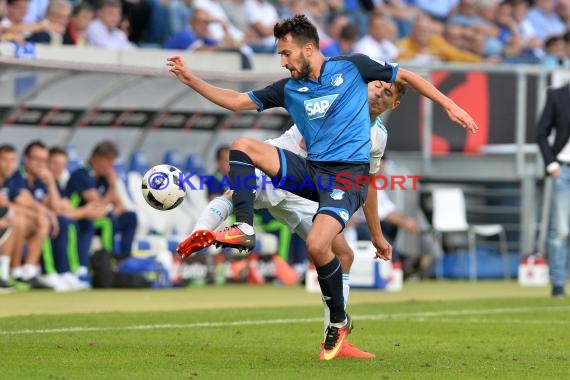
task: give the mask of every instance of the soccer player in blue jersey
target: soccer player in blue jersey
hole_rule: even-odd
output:
[[[276,188],[270,183],[264,183],[263,174],[257,168],[256,172],[258,189],[255,194],[254,208],[259,209],[267,209],[271,215],[305,240],[312,225],[312,220],[319,206],[316,202],[302,198],[290,192]],[[388,133],[379,115],[387,110],[391,110],[399,106],[401,98],[407,89],[403,84],[398,82],[390,84],[378,81],[368,83],[368,96],[371,126],[370,177],[377,175],[387,142]],[[213,199],[201,213],[191,234],[178,245],[177,251],[181,257],[186,257],[215,243],[214,231],[218,231],[220,227],[233,211],[232,196],[233,191],[228,190],[223,196]],[[332,251],[339,259],[342,268],[343,294],[345,305],[348,305],[350,286],[350,271],[354,258],[354,253],[348,244],[343,234],[339,234],[332,243]],[[306,157],[305,144],[297,126],[294,125],[280,136],[266,141],[266,143],[279,148],[288,150],[302,157]],[[377,210],[376,203],[377,191],[370,185],[366,202],[369,212],[367,219],[372,218],[369,227],[373,236],[381,232],[378,214],[372,213]],[[376,355],[359,349],[346,339],[338,354],[339,357],[372,358]],[[330,312],[323,300],[325,308],[324,322],[325,332],[330,320]]]
[[[107,218],[96,220],[111,226],[111,232],[108,241],[102,245],[107,249],[114,250],[114,236],[120,235],[120,243],[119,252],[113,252],[117,261],[123,260],[131,256],[132,246],[137,224],[136,214],[125,209],[116,192],[117,176],[112,166],[119,155],[116,145],[112,141],[106,140],[98,143],[93,149],[88,165],[79,168],[72,172],[66,187],[66,193],[73,207],[84,206],[91,202],[97,203],[106,208],[112,205],[112,211],[108,212]],[[78,232],[79,274],[82,278],[88,274],[90,245],[95,232],[95,222],[89,218],[83,218],[77,222]]]
[[[243,93],[210,85],[191,72],[179,56],[167,58],[169,69],[183,83],[216,104],[233,111],[256,109],[260,111],[275,107],[285,107],[305,139],[308,155],[306,160],[286,150],[255,143],[251,139],[241,138],[235,141],[230,152],[230,179],[234,192],[233,199],[237,224],[215,235],[221,245],[251,250],[255,243],[253,228],[253,205],[255,186],[255,166],[276,179],[280,187],[301,196],[319,202],[319,207],[306,241],[308,253],[316,267],[323,297],[330,310],[330,321],[320,359],[331,360],[338,356],[341,347],[351,329],[351,320],[344,310],[341,265],[331,249],[333,240],[342,231],[350,217],[365,202],[367,191],[367,185],[356,186],[356,179],[368,176],[370,145],[370,125],[367,96],[367,83],[376,80],[391,82],[399,79],[443,107],[451,119],[463,127],[475,131],[478,127],[467,113],[423,78],[394,64],[376,61],[364,55],[326,58],[318,49],[319,38],[315,27],[301,14],[274,25],[274,33],[282,66],[290,71],[292,77],[280,80],[261,90]],[[386,257],[389,245],[383,238],[372,241],[376,248],[378,257]],[[338,181],[338,173],[343,173],[352,185],[347,188]],[[308,177],[313,186],[306,186]]]

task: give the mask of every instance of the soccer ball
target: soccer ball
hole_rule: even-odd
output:
[[[153,167],[146,172],[142,181],[142,193],[143,197],[148,204],[155,209],[163,211],[173,209],[182,203],[186,193],[186,189],[183,183],[180,185],[180,176],[182,173],[179,169],[171,165],[161,164]]]

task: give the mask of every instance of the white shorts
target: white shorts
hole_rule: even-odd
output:
[[[312,224],[312,220],[317,212],[318,207],[318,203],[301,197],[289,192],[279,189],[274,188],[265,180],[265,186],[261,183],[260,176],[264,174],[257,170],[256,171],[258,189],[255,194],[254,209],[261,209],[266,208],[274,218],[287,226],[301,237],[305,241]]]

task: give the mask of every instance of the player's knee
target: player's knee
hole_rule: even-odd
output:
[[[234,150],[238,150],[243,152],[247,154],[251,153],[252,149],[252,139],[247,137],[240,137],[233,141],[231,145],[231,149]]]
[[[328,244],[317,236],[311,235],[307,239],[306,244],[308,253],[314,261],[319,261],[318,259],[326,255],[330,250],[330,248]]]
[[[12,216],[11,214],[10,221],[10,225],[12,229],[16,231],[20,231],[25,230],[26,224],[26,220],[24,216],[16,212],[14,212]]]
[[[35,228],[35,235],[42,236],[47,236],[48,233],[50,228],[50,222],[47,216],[42,214],[39,214],[35,219],[35,226],[34,224],[34,220],[30,219],[29,221],[30,225],[27,227],[33,231]]]

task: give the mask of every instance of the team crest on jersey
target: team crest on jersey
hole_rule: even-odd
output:
[[[296,90],[299,92],[303,92],[301,93],[306,92],[310,89],[307,87],[302,87]]]
[[[38,188],[34,190],[34,198],[37,200],[43,200],[46,194],[45,193],[43,189],[39,188]]]
[[[341,200],[343,197],[344,193],[345,192],[339,189],[335,189],[331,192],[330,197],[334,200]]]
[[[304,107],[308,117],[310,120],[324,117],[331,106],[339,94],[330,95],[304,101]]]
[[[335,74],[333,75],[331,80],[331,84],[336,87],[340,86],[344,81],[342,74],[338,73],[340,74]]]

